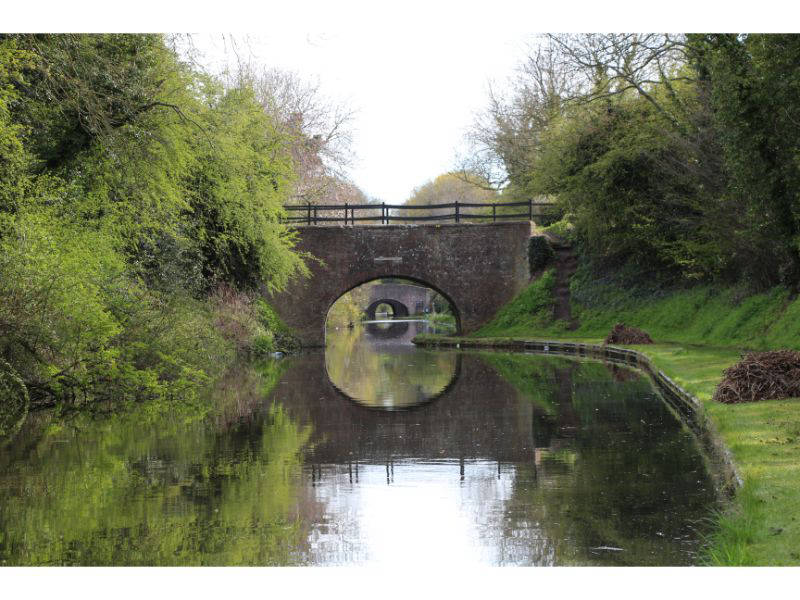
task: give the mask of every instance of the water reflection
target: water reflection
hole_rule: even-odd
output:
[[[214,389],[214,404],[179,407],[144,403],[99,419],[85,414],[72,419],[38,412],[0,456],[0,560],[3,564],[230,565],[269,564],[514,565],[682,565],[695,561],[703,520],[714,500],[702,458],[691,435],[656,396],[649,381],[630,369],[555,357],[498,354],[423,353],[410,348],[374,353],[387,363],[382,367],[355,360],[348,365],[363,378],[400,377],[403,365],[418,365],[405,373],[413,382],[429,369],[432,377],[421,389],[430,391],[451,377],[438,398],[407,411],[377,411],[343,396],[328,376],[331,367],[386,341],[363,331],[354,342],[348,334],[339,337],[341,357],[334,360],[321,351],[254,368],[242,364]],[[433,375],[442,368],[448,374],[439,381]],[[447,369],[460,360],[455,378]]]
[[[227,380],[237,380],[240,390],[230,396],[218,389],[220,408],[204,415],[211,406],[181,406],[168,410],[154,403],[136,405],[104,419],[85,414],[61,419],[53,412],[36,414],[0,457],[0,564],[30,565],[279,565],[295,563],[308,538],[308,524],[298,520],[294,508],[301,471],[301,449],[309,442],[310,428],[298,426],[279,405],[264,405],[263,386],[270,376],[279,376],[272,366],[258,373],[242,365]],[[238,412],[240,418],[248,414],[246,425],[233,416]]]
[[[416,348],[410,341],[418,334],[435,331],[428,322],[419,320],[384,320],[370,322],[354,327],[328,331],[326,336],[325,368],[333,385],[346,396],[366,406],[388,410],[407,409],[433,400],[452,384],[457,375],[460,355],[456,353],[428,351]]]
[[[649,381],[632,370],[564,358],[502,354],[465,354],[458,379],[440,398],[411,412],[373,412],[337,396],[330,382],[313,378],[322,355],[305,357],[285,373],[287,384],[275,392],[296,420],[314,424],[310,447],[304,453],[304,472],[317,503],[326,506],[312,532],[313,543],[307,561],[316,564],[385,563],[399,561],[405,564],[480,563],[491,564],[670,565],[691,564],[698,550],[700,524],[714,500],[712,489],[693,438],[658,399]]]
[[[384,321],[372,321],[364,324],[367,340],[390,339],[399,342],[409,341],[417,331],[417,327],[411,329],[409,320],[386,320]],[[414,321],[415,325],[419,325],[420,321]],[[415,333],[409,335],[410,330]]]

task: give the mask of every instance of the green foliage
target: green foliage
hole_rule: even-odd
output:
[[[425,316],[425,320],[432,324],[439,326],[455,328],[456,326],[456,316],[449,312],[434,312]]]
[[[278,220],[297,170],[286,134],[280,131],[246,86],[225,90],[220,83],[184,64],[160,35],[69,35],[0,35],[0,354],[21,376],[35,402],[80,401],[104,397],[182,399],[190,403],[238,352],[264,352],[292,345],[287,334],[262,322],[249,297],[240,304],[207,297],[222,286],[233,290],[282,289],[290,279],[307,273],[303,257],[294,251],[294,237]]]
[[[674,284],[702,282],[741,284],[759,292],[780,284],[796,292],[800,287],[800,74],[800,37],[796,34],[694,34],[644,43],[636,36],[594,34],[582,36],[551,36],[560,42],[542,47],[525,64],[531,68],[518,82],[508,106],[494,98],[489,110],[493,123],[477,133],[489,135],[491,152],[502,161],[510,181],[505,193],[523,198],[546,196],[556,200],[575,228],[575,238],[602,268],[630,266],[646,278]]]
[[[733,240],[731,262],[750,280],[762,289],[779,283],[790,286],[800,285],[800,131],[800,75],[796,66],[800,60],[800,36],[795,34],[699,35],[689,36],[694,50],[695,66],[701,77],[701,85],[707,88],[717,133],[722,147],[728,181],[726,194],[742,217],[735,230],[728,232]]]
[[[30,401],[27,387],[15,369],[5,361],[0,358],[0,440],[10,437],[20,428],[26,417]]]
[[[19,95],[13,83],[19,76],[21,70],[29,58],[27,53],[17,48],[16,43],[0,40],[0,239],[5,234],[13,215],[22,205],[31,185],[30,169],[32,161],[32,157],[22,142],[27,129],[12,118],[11,107],[18,101]]]
[[[209,94],[208,101],[214,109],[207,112],[204,123],[211,141],[199,135],[196,140],[197,162],[191,171],[191,187],[187,189],[194,227],[191,233],[201,250],[204,258],[204,276],[211,281],[228,281],[241,288],[255,288],[263,282],[269,290],[282,289],[292,276],[308,273],[301,257],[291,251],[295,238],[277,219],[283,213],[282,204],[288,200],[293,173],[288,144],[290,140],[276,130],[273,123],[257,102],[252,89],[236,88],[228,91]]]
[[[138,128],[143,115],[158,108],[157,102],[163,102],[165,90],[173,83],[170,78],[174,60],[159,35],[121,35],[117,34],[85,35],[18,35],[5,42],[25,50],[31,58],[19,79],[20,101],[16,109],[18,120],[29,128],[32,151],[50,168],[71,162],[77,153],[89,148],[94,141],[106,137],[118,129],[130,125]]]
[[[640,270],[658,272],[663,277],[699,278],[710,274],[713,266],[706,263],[708,244],[703,227],[703,199],[698,182],[692,180],[688,172],[676,172],[674,165],[691,161],[692,155],[672,137],[665,136],[658,113],[645,100],[624,98],[606,106],[590,105],[570,112],[549,131],[550,144],[543,150],[534,179],[542,192],[556,195],[559,202],[570,215],[576,230],[575,235],[598,262],[617,265],[632,261]]]
[[[376,285],[380,283],[380,280],[374,280],[365,283],[352,289],[338,298],[328,310],[326,322],[326,328],[349,327],[351,323],[354,324],[362,321],[366,317],[365,310],[369,302],[370,290]]]
[[[498,193],[490,187],[485,179],[475,174],[450,172],[442,174],[421,186],[415,188],[405,204],[418,206],[440,204],[456,202],[485,203],[497,201]]]
[[[41,213],[19,215],[14,227],[0,242],[0,348],[3,356],[10,357],[23,375],[40,382],[49,377],[78,379],[85,384],[85,366],[108,363],[113,360],[113,353],[107,347],[111,339],[122,330],[111,310],[111,299],[122,277],[123,265],[102,235],[69,228]]]
[[[549,242],[545,236],[533,236],[529,238],[528,247],[528,253],[529,269],[531,274],[539,271],[549,265],[552,261],[555,255],[553,250]]]
[[[544,232],[551,233],[567,240],[572,240],[574,237],[574,226],[571,221],[569,216],[565,215],[560,219],[547,226],[541,228],[540,230]]]
[[[257,299],[256,304],[259,318],[268,331],[272,336],[272,351],[278,351],[286,353],[290,353],[297,352],[300,348],[300,344],[299,340],[289,327],[283,322],[274,310],[267,302],[262,299]]]

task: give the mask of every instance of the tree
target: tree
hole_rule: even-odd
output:
[[[780,282],[797,290],[800,285],[800,148],[800,55],[800,35],[757,34],[745,35],[698,34],[690,36],[693,65],[709,98],[715,129],[720,140],[728,184],[725,191],[726,199],[740,216],[736,229],[729,233],[729,240],[738,242],[730,247],[732,266],[760,289]]]
[[[580,240],[590,245],[592,254],[618,266],[627,261],[640,269],[668,274],[677,280],[713,279],[744,283],[759,290],[777,284],[800,287],[800,167],[798,146],[800,115],[798,65],[800,37],[795,35],[573,34],[547,36],[530,56],[508,100],[492,96],[483,120],[471,132],[477,142],[474,163],[488,172],[501,170],[508,179],[497,181],[507,195],[529,197],[544,194],[558,199],[578,226]]]
[[[298,175],[292,197],[293,202],[335,203],[337,194],[347,181],[346,171],[353,159],[351,129],[354,111],[344,104],[335,102],[325,96],[319,83],[305,80],[295,73],[276,69],[260,69],[247,65],[241,65],[234,79],[238,84],[252,87],[261,106],[274,121],[282,133],[291,139],[292,154]]]
[[[438,176],[434,179],[414,189],[405,204],[415,206],[431,206],[456,202],[465,203],[488,203],[497,201],[499,194],[487,186],[487,182],[479,176],[471,173],[460,173],[450,172]],[[452,214],[453,208],[425,212],[425,216]],[[400,211],[400,214],[405,216],[409,211]]]
[[[540,38],[530,47],[530,53],[517,69],[517,74],[511,82],[512,91],[509,98],[495,92],[490,85],[488,108],[477,117],[467,136],[470,146],[470,155],[461,161],[461,171],[475,174],[487,183],[490,188],[497,190],[510,186],[506,193],[512,197],[518,196],[522,199],[530,198],[529,179],[533,164],[542,149],[543,136],[552,120],[562,112],[564,100],[574,94],[576,84],[564,68],[557,45],[547,38]]]
[[[634,91],[651,104],[653,108],[678,128],[681,124],[679,113],[683,113],[680,97],[671,87],[677,81],[694,82],[693,76],[680,68],[687,62],[687,46],[683,35],[648,33],[643,34],[548,34],[548,39],[555,48],[558,58],[556,62],[560,69],[574,84],[573,93],[569,96],[570,101],[588,102],[604,99]],[[661,87],[669,93],[659,99],[651,92]]]
[[[303,256],[294,251],[294,236],[279,220],[297,177],[290,136],[265,112],[251,86],[228,87],[187,65],[159,35],[17,35],[0,36],[0,358],[12,364],[39,401],[43,398],[91,398],[113,393],[115,398],[192,398],[234,352],[215,327],[209,294],[218,284],[243,290],[283,288],[290,278],[307,273]]]

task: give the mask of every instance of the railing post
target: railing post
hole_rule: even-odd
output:
[[[314,225],[317,225],[317,219],[318,215],[317,211],[317,207],[318,206],[314,205],[313,210],[313,219]]]
[[[344,223],[346,227],[348,224],[348,203],[345,203],[344,214]]]
[[[387,216],[385,202],[382,202],[382,224],[387,224]]]
[[[529,221],[532,221],[532,201],[530,198],[528,202],[529,208]]]
[[[457,200],[455,202],[455,222],[458,223],[460,219],[459,208],[459,204]]]
[[[496,222],[496,205],[492,205],[492,209],[493,223]]]
[[[308,203],[307,204],[307,224],[310,225],[311,225],[311,206],[310,202]]]

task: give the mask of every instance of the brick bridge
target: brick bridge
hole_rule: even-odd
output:
[[[530,221],[485,224],[395,225],[379,226],[301,226],[296,229],[298,237],[297,250],[309,253],[321,261],[310,261],[311,277],[291,282],[286,290],[273,296],[270,300],[278,314],[298,335],[304,346],[324,346],[327,313],[334,302],[345,293],[369,281],[384,278],[404,278],[431,288],[447,299],[453,310],[459,332],[470,333],[489,321],[500,307],[512,299],[529,281],[527,246],[531,231]]]
[[[429,288],[421,286],[398,283],[381,283],[371,287],[365,310],[368,319],[375,319],[375,312],[380,304],[388,304],[392,308],[393,316],[398,317],[408,316],[412,314],[421,314],[431,307],[435,292]]]

